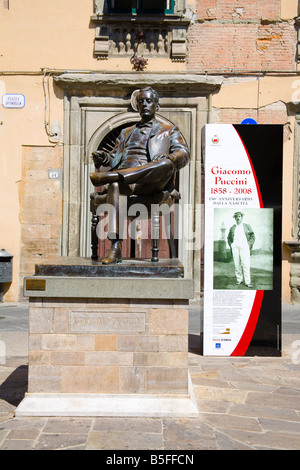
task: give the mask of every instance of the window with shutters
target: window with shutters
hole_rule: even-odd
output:
[[[109,0],[108,5],[108,9],[109,13],[121,13],[154,15],[159,14],[170,14],[174,13],[174,0]]]

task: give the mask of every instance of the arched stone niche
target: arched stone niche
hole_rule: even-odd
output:
[[[177,219],[176,236],[178,240],[178,257],[185,267],[185,276],[194,278],[196,298],[200,292],[201,262],[201,172],[202,167],[201,156],[201,128],[210,121],[211,95],[219,90],[223,77],[213,77],[185,74],[151,74],[143,73],[121,74],[97,74],[65,73],[55,77],[55,83],[64,89],[65,94],[63,186],[63,222],[61,252],[61,256],[90,256],[90,226],[89,195],[94,190],[89,180],[89,174],[94,168],[90,156],[108,132],[121,125],[139,121],[139,114],[132,110],[130,98],[133,91],[151,85],[160,95],[160,108],[157,118],[163,122],[172,123],[178,126],[191,149],[191,164],[179,172],[179,189],[182,196]]]

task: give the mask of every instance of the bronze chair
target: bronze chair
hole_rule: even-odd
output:
[[[152,255],[151,262],[159,262],[158,254],[159,252],[160,228],[160,216],[162,215],[164,218],[170,255],[170,258],[176,258],[176,249],[172,233],[169,215],[160,210],[160,205],[166,204],[170,209],[176,199],[180,199],[180,194],[178,193],[174,195],[169,194],[167,198],[163,203],[152,205],[152,209],[155,207],[155,210],[151,210],[151,206],[154,202],[142,196],[129,196],[127,200],[128,202],[128,209],[134,204],[143,204],[147,209],[147,215],[149,220],[151,217],[151,231]],[[91,223],[91,245],[92,253],[91,258],[94,260],[98,259],[98,245],[99,241],[97,233],[97,226],[99,222],[99,218],[97,212],[98,207],[106,203],[106,192],[94,192],[90,194],[90,210],[92,214]],[[130,253],[130,258],[135,258],[135,240],[131,238]],[[128,215],[128,220],[134,220],[139,218],[139,216],[132,216]]]

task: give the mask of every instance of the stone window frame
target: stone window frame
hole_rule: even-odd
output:
[[[152,16],[158,14],[169,14],[169,13],[173,14],[174,12],[175,4],[175,0],[165,0],[166,4],[166,8],[160,10],[160,11],[153,9],[154,10],[146,9],[145,9],[143,4],[144,0],[127,0],[128,4],[130,7],[126,13],[129,14],[129,10],[131,10],[131,14],[151,14]],[[107,8],[109,13],[113,13],[115,14],[122,13],[122,10],[118,10],[117,7],[114,7],[113,4],[115,0],[107,0],[108,5]]]
[[[152,16],[166,16],[170,14],[173,15],[184,16],[184,12],[188,12],[188,4],[187,0],[169,0],[171,6],[172,2],[174,6],[174,8],[173,13],[172,13],[168,11],[163,15],[160,13],[156,14],[155,12]],[[106,0],[95,0],[94,5],[94,13],[91,19],[93,20],[96,17],[102,16],[108,13],[108,1]],[[134,13],[132,14],[126,15],[128,16],[144,16],[139,13]],[[119,13],[115,12],[114,16],[118,14]]]

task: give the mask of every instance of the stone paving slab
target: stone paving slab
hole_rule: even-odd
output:
[[[238,358],[223,358],[203,357],[196,341],[197,333],[192,335],[192,347],[189,353],[189,369],[199,410],[199,417],[190,419],[178,418],[143,418],[75,417],[71,418],[55,417],[14,417],[15,408],[22,399],[26,390],[27,364],[26,350],[22,357],[16,347],[17,356],[6,357],[6,364],[0,363],[0,450],[101,450],[109,452],[120,450],[148,451],[188,451],[192,453],[201,450],[291,450],[300,449],[300,354],[296,355],[295,342],[300,342],[300,330],[295,309],[291,309],[292,315],[288,318],[287,327],[288,332],[283,337],[284,350],[281,358],[248,357]]]

